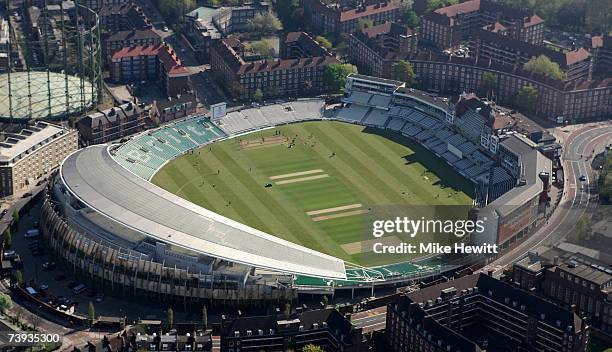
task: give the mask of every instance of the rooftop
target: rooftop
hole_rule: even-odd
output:
[[[399,5],[393,3],[385,2],[370,5],[360,8],[356,8],[340,12],[340,22],[344,22],[357,19],[364,17],[395,10],[399,10]]]
[[[50,138],[60,135],[68,131],[68,130],[56,125],[51,124],[40,121],[24,129],[20,133],[14,134],[5,134],[5,140],[0,143],[0,161],[10,161],[17,156],[30,150],[32,151],[46,144]]]
[[[582,322],[577,315],[554,304],[504,282],[482,273],[479,273],[452,280],[436,285],[425,288],[406,294],[410,301],[425,304],[429,301],[435,302],[437,298],[442,297],[443,300],[447,298],[457,297],[462,295],[469,294],[469,289],[477,288],[477,290],[472,290],[472,294],[480,294],[503,305],[513,307],[517,310],[521,310],[526,314],[535,317],[544,322],[552,326],[559,326],[563,328],[570,327],[574,331],[580,331]],[[517,302],[516,305],[512,302]]]
[[[61,178],[67,190],[87,206],[114,221],[154,239],[201,254],[249,266],[282,272],[326,278],[346,279],[344,261],[336,258],[281,239],[222,216],[164,190],[137,176],[123,167],[110,155],[106,145],[96,145],[77,151],[66,158],[60,169]]]
[[[130,116],[136,115],[141,113],[144,107],[131,103],[133,102],[129,102],[124,104],[104,110],[93,113],[88,115],[79,121],[79,123],[85,123],[91,126],[97,125],[99,123],[111,123],[123,118]]]
[[[113,53],[111,59],[113,62],[120,61],[125,58],[144,56],[157,56],[164,67],[168,75],[184,75],[189,74],[189,71],[183,66],[181,61],[173,50],[166,44],[160,44],[158,45],[143,46],[141,45],[129,47],[125,47]]]
[[[155,39],[160,37],[158,33],[151,29],[136,29],[134,30],[120,31],[116,32],[109,37],[106,41],[116,41],[135,40],[148,39],[152,38]]]

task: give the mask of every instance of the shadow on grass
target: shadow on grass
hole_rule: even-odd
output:
[[[416,142],[396,132],[370,127],[365,127],[361,132],[381,136],[399,144],[406,146],[415,152],[415,153],[401,157],[406,161],[406,166],[415,163],[420,164],[439,179],[433,184],[444,188],[450,188],[456,191],[460,191],[468,195],[469,197],[474,198],[474,186],[470,180],[466,179],[444,161],[428,150]]]

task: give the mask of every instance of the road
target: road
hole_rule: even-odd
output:
[[[385,329],[386,323],[386,316],[387,306],[377,308],[366,311],[355,313],[351,316],[351,323],[357,327],[362,329],[363,333],[367,333],[371,332]]]
[[[197,59],[194,54],[188,46],[184,44],[177,34],[165,36],[165,41],[173,47],[184,65],[190,73],[189,79],[192,88],[198,100],[208,108],[210,105],[225,101],[229,102],[229,100],[224,93],[213,81],[210,76],[210,70],[209,65],[202,65]]]
[[[564,152],[562,157],[565,175],[564,196],[548,222],[523,242],[509,252],[483,268],[484,272],[491,270],[495,272],[502,270],[524,256],[530,251],[541,245],[549,245],[558,243],[574,230],[575,225],[592,203],[594,194],[592,188],[596,182],[593,178],[593,172],[590,166],[593,157],[612,141],[612,123],[585,126],[572,132],[564,142]],[[586,177],[586,181],[580,181],[581,174]]]

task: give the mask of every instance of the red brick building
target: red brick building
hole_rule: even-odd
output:
[[[544,21],[537,15],[531,11],[512,8],[499,3],[486,0],[471,0],[462,3],[438,9],[423,16],[421,26],[421,37],[424,43],[442,49],[450,48],[458,45],[471,31],[491,25],[504,27],[509,37],[531,44],[539,45],[543,42],[544,26]]]
[[[261,60],[247,61],[245,57],[246,49],[237,38],[227,38],[215,42],[212,47],[211,54],[211,70],[216,81],[236,99],[252,99],[258,88],[263,93],[264,98],[280,96],[295,96],[307,94],[321,93],[327,90],[323,77],[325,70],[328,65],[340,63],[334,56],[303,57],[292,59]]]
[[[373,3],[371,1],[362,4],[351,6],[343,6],[342,4],[334,3],[326,4],[319,0],[303,0],[304,12],[304,16],[307,22],[318,31],[322,33],[332,33],[336,35],[347,34],[354,32],[359,28],[359,21],[372,21],[375,26],[386,22],[395,22],[399,16],[399,4],[385,1]]]
[[[123,48],[112,55],[111,60],[111,80],[117,83],[131,83],[145,81],[159,81],[168,96],[173,96],[189,90],[189,71],[184,67],[174,51],[168,45],[158,45],[156,46],[136,46]]]

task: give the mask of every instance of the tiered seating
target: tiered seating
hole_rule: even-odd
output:
[[[318,119],[322,117],[322,111],[324,104],[324,100],[299,100],[291,103],[293,110],[294,120],[299,121],[313,119]]]
[[[464,170],[474,165],[472,162],[467,159],[464,158],[454,163],[453,166],[458,170]]]
[[[219,129],[209,122],[203,117],[198,117],[166,126],[159,129],[142,134],[121,146],[114,153],[115,159],[124,167],[139,176],[146,179],[150,179],[159,168],[166,162],[171,159],[192,149],[220,138],[225,137],[225,134]]]
[[[242,110],[243,115],[255,126],[257,127],[262,126],[267,126],[271,125],[271,124],[262,113],[260,109],[244,109],[246,110]]]
[[[377,94],[373,94],[375,95],[372,95],[370,100],[368,104],[373,107],[388,107],[389,104],[391,100],[391,97]]]
[[[267,125],[275,125],[288,123],[294,121],[294,117],[292,113],[292,108],[287,108],[281,105],[270,105],[268,106],[264,106],[260,108],[261,112],[269,122],[271,123]],[[263,125],[257,127],[263,127]]]
[[[355,105],[351,105],[338,111],[336,118],[340,120],[351,122],[361,122],[365,117],[371,108]]]
[[[229,113],[222,119],[220,127],[228,134],[236,134],[252,130],[256,128],[240,111],[234,111]]]
[[[369,126],[374,126],[379,128],[383,128],[386,122],[389,117],[388,116],[387,111],[385,111],[377,109],[372,109],[370,113],[367,116],[364,123]]]
[[[355,104],[367,106],[369,101],[372,96],[371,94],[365,92],[355,91],[350,96],[343,99],[345,102]]]
[[[395,131],[400,131],[406,123],[403,119],[395,117],[393,117],[389,123],[387,127],[389,129]]]

